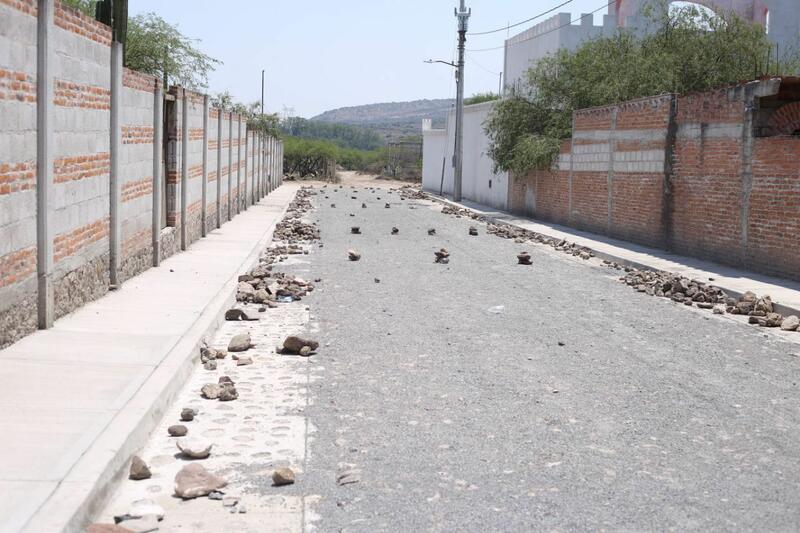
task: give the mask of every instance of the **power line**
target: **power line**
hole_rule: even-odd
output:
[[[481,32],[477,32],[469,33],[466,35],[474,36],[490,34],[502,31],[507,31],[508,29],[516,27],[527,23],[537,19],[554,11],[564,6],[573,2],[575,0],[567,0],[561,4],[554,7],[533,17],[517,23],[493,30]]]
[[[513,43],[508,44],[508,46],[515,46],[522,43],[533,40],[571,25],[602,10],[615,3],[618,0],[611,0],[611,1],[589,13],[581,15],[580,17],[576,19],[547,31]],[[506,48],[505,43],[504,45],[490,48],[480,49],[468,49],[469,52],[482,52],[498,50]]]
[[[499,72],[496,72],[489,69],[485,67],[473,59],[469,57],[468,61],[473,65],[488,73],[496,76],[500,74]]]

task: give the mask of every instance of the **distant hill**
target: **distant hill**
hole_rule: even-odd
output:
[[[435,99],[433,100],[418,100],[407,102],[399,102],[381,103],[341,108],[327,111],[311,119],[315,121],[354,125],[368,128],[380,134],[386,139],[392,139],[412,135],[419,135],[421,130],[421,122],[423,118],[434,118],[434,127],[443,127],[447,112],[455,102],[451,99]]]

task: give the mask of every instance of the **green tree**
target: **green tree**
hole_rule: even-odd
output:
[[[200,51],[196,46],[197,40],[190,39],[179,31],[177,26],[172,25],[154,13],[146,13],[129,18],[125,51],[125,65],[131,69],[168,79],[169,84],[176,84],[192,89],[203,89],[207,87],[208,76],[221,62]]]
[[[541,60],[529,70],[523,87],[498,103],[484,125],[490,141],[489,153],[497,169],[522,174],[534,168],[545,169],[552,167],[557,157],[561,141],[571,136],[571,119],[574,110],[605,105],[651,95],[700,91],[752,78],[756,75],[779,72],[775,60],[768,61],[772,45],[761,27],[747,22],[732,14],[715,16],[691,6],[670,10],[666,0],[656,0],[645,9],[650,21],[649,32],[642,38],[629,31],[620,30],[612,36],[588,41],[573,52],[562,50]],[[780,63],[781,72],[793,72],[797,64],[785,56]]]

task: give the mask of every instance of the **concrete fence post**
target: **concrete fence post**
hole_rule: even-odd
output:
[[[249,204],[248,199],[248,171],[249,167],[248,154],[248,134],[247,127],[245,124],[244,147],[244,175],[243,179],[245,192],[243,202],[244,200],[244,209],[247,210]]]
[[[255,169],[255,133],[253,133],[252,138],[248,138],[248,142],[250,145],[250,162],[252,175],[251,190],[251,204],[255,204],[258,200],[259,186]]]
[[[121,187],[119,169],[120,143],[120,118],[122,79],[122,59],[123,45],[113,39],[111,44],[110,117],[110,153],[109,222],[109,265],[110,289],[116,289],[119,285],[119,272],[121,249],[121,224],[119,214],[120,193]]]
[[[219,107],[217,115],[217,150],[216,173],[216,227],[218,230],[221,226],[221,181],[222,177],[221,173],[222,167],[222,131],[222,109]]]
[[[237,163],[236,182],[237,186],[236,203],[236,211],[237,215],[241,210],[242,196],[241,170],[242,162],[241,152],[242,126],[241,114],[239,115],[237,119]]]
[[[181,166],[180,189],[180,225],[181,223],[180,234],[181,250],[185,251],[188,245],[187,230],[187,209],[188,187],[188,101],[187,94],[185,89],[180,89],[182,97],[181,102]]]
[[[152,231],[151,235],[152,245],[152,263],[154,267],[159,266],[161,257],[161,241],[160,236],[161,232],[162,202],[162,162],[163,122],[163,108],[164,104],[163,89],[160,80],[156,80],[154,94],[154,106],[153,129],[154,133],[153,150],[152,213]]]
[[[37,159],[36,182],[37,224],[37,319],[40,330],[50,328],[54,321],[54,295],[52,278],[53,266],[53,238],[51,232],[53,161],[53,136],[51,120],[53,116],[53,79],[50,69],[52,63],[54,0],[38,0],[37,40]]]
[[[202,152],[202,189],[201,196],[202,200],[201,211],[201,236],[204,237],[207,235],[207,192],[208,170],[208,142],[209,136],[208,125],[209,99],[208,95],[204,95],[203,104],[203,129]]]
[[[232,153],[233,125],[233,112],[229,112],[228,150],[228,184],[227,207],[227,221],[230,221],[232,217],[231,210],[232,212],[232,171],[231,173],[233,151]]]

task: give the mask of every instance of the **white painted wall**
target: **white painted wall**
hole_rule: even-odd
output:
[[[505,210],[507,206],[508,184],[508,175],[503,172],[497,174],[493,173],[493,162],[488,155],[489,140],[484,131],[483,125],[492,109],[494,101],[464,107],[463,170],[462,195],[465,199],[498,209]],[[455,114],[452,110],[448,115],[446,130],[431,130],[423,128],[423,189],[438,194],[440,189],[442,157],[445,157],[444,195],[452,195],[454,170],[452,163],[454,148]]]

